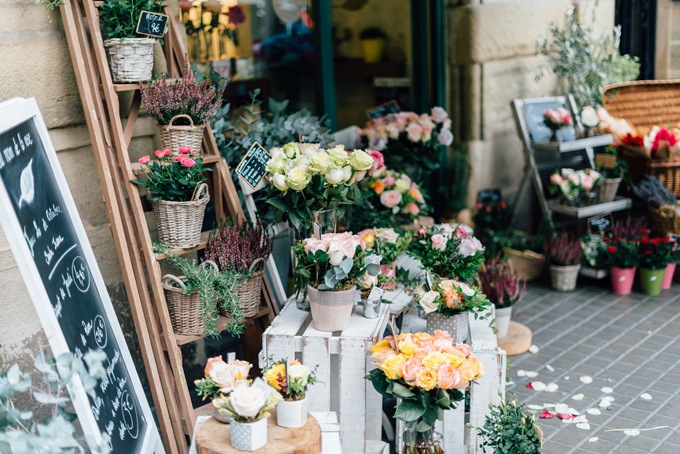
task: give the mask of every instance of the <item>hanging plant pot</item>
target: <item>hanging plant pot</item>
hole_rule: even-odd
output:
[[[462,312],[452,316],[446,316],[438,312],[432,312],[427,315],[427,320],[426,333],[433,334],[435,330],[449,331],[454,340],[454,344],[462,343],[467,339],[469,332],[469,316],[468,312]]]
[[[183,293],[186,287],[184,283],[184,276],[175,276],[171,274],[165,274],[162,279],[162,285],[164,289],[172,326],[175,334],[184,335],[202,335],[205,329],[205,324],[201,316],[200,300],[197,292],[186,294]],[[214,267],[217,271],[217,265],[211,261],[207,260],[201,263],[201,266],[209,265]]]
[[[151,201],[158,229],[160,243],[165,243],[174,248],[192,248],[199,244],[205,210],[210,198],[207,183],[200,183],[196,188],[193,200],[184,202],[166,201]]]
[[[154,47],[156,40],[149,38],[128,38],[122,39],[116,38],[103,41],[107,52],[112,78],[114,83],[131,83],[147,81],[152,78]]]
[[[642,292],[646,295],[654,296],[660,294],[662,282],[666,268],[659,269],[655,269],[641,268],[641,278]]]
[[[193,155],[200,156],[201,150],[202,140],[206,124],[195,126],[193,120],[189,115],[184,114],[180,114],[173,117],[167,125],[158,124],[163,148],[167,148],[171,149],[174,156],[178,155],[180,146],[186,146],[190,147]],[[188,121],[189,125],[175,125],[176,120],[181,118]]]
[[[309,285],[308,284],[307,289],[311,310],[313,324],[315,329],[326,332],[342,331],[348,328],[352,313],[356,292],[355,288],[342,291],[321,291]]]
[[[611,279],[613,291],[615,294],[622,295],[627,295],[631,293],[632,287],[634,280],[636,269],[636,267],[630,268],[625,268],[611,267]]]

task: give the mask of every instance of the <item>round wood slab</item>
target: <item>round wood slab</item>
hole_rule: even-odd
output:
[[[274,411],[268,421],[267,445],[253,452],[257,454],[321,454],[321,432],[319,424],[314,417],[308,415],[307,423],[304,427],[297,429],[279,427],[276,423],[276,415]],[[233,448],[230,439],[230,425],[218,422],[214,418],[210,418],[198,427],[195,437],[198,454],[220,454],[243,453],[243,451]]]
[[[511,320],[507,334],[504,338],[499,338],[498,341],[499,347],[506,351],[507,356],[518,355],[527,352],[531,346],[532,336],[532,331],[524,325]]]

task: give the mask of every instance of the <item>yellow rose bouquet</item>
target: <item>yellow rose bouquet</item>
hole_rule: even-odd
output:
[[[422,451],[408,450],[410,446],[436,443],[433,430],[436,420],[443,420],[443,411],[457,407],[458,402],[464,400],[464,391],[472,381],[482,378],[482,365],[466,344],[454,344],[452,336],[448,332],[436,330],[433,335],[423,333],[401,334],[396,337],[388,336],[373,346],[370,353],[377,366],[367,377],[379,393],[385,397],[400,399],[394,417],[407,423],[404,438],[408,454]],[[424,452],[444,453],[441,447],[434,446],[433,450]]]
[[[285,360],[281,360],[272,364],[263,374],[264,379],[268,384],[281,393],[285,401],[297,401],[305,398],[308,387],[317,382],[315,371],[295,360],[288,362]]]

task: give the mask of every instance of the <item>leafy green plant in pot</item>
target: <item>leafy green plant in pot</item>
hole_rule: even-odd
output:
[[[497,337],[504,338],[507,334],[512,314],[512,306],[516,303],[523,297],[526,290],[526,280],[519,277],[511,262],[502,259],[498,257],[485,264],[479,271],[479,281],[481,290],[496,308],[495,324],[497,329]]]
[[[165,6],[162,0],[106,0],[99,8],[100,27],[109,59],[113,81],[117,83],[138,82],[151,79],[153,66],[153,55],[156,39],[140,35],[135,32],[142,11],[157,13],[162,13]]]
[[[621,238],[615,235],[613,238],[604,237],[604,241],[607,246],[607,259],[610,266],[611,281],[614,293],[622,295],[630,294],[632,287],[639,258],[639,243],[637,240]]]
[[[551,276],[551,281],[553,289],[560,291],[572,291],[576,288],[576,284],[583,257],[583,252],[580,239],[565,232],[553,234],[544,244],[544,249],[550,264]]]
[[[370,27],[361,31],[359,38],[361,42],[363,55],[365,63],[377,63],[381,61],[383,56],[387,34],[382,29],[375,27]]]

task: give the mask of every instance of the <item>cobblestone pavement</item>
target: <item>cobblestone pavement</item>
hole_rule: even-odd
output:
[[[599,282],[581,278],[578,291],[564,293],[556,292],[541,284],[530,284],[524,299],[513,309],[513,320],[530,327],[533,332],[533,343],[540,350],[508,358],[508,378],[513,382],[507,387],[521,402],[535,406],[564,404],[587,418],[585,423],[565,422],[556,416],[551,419],[538,419],[542,411],[536,407],[537,420],[544,433],[544,454],[580,453],[607,453],[638,454],[647,453],[680,454],[680,315],[680,284],[675,283],[672,288],[655,297],[644,296],[636,288],[630,296],[617,296],[610,291],[607,280]],[[611,429],[635,429],[640,433],[617,431]],[[532,381],[536,390],[525,386]],[[602,398],[613,397],[603,404]]]

